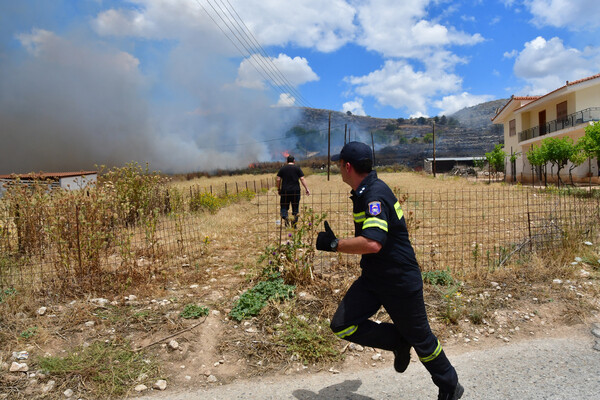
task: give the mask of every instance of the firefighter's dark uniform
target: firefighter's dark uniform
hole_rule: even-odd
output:
[[[363,236],[383,244],[379,253],[362,255],[360,265],[363,273],[352,285],[341,302],[331,321],[331,328],[338,337],[363,345],[393,351],[413,346],[420,360],[432,376],[432,381],[443,391],[452,393],[458,382],[457,373],[443,352],[441,344],[431,331],[428,321],[423,298],[423,285],[421,273],[409,237],[403,212],[397,199],[387,184],[377,178],[376,172],[372,170],[352,194],[355,236]],[[394,323],[377,323],[368,319],[383,306]]]

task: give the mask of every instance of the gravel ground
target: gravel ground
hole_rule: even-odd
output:
[[[480,350],[461,352],[451,348],[446,349],[459,374],[459,378],[465,389],[464,399],[521,399],[542,400],[559,399],[564,400],[600,398],[600,351],[594,349],[597,340],[591,332],[592,326],[578,326],[564,331],[561,336],[522,341]],[[420,363],[412,362],[405,374],[396,374],[392,367],[370,369],[334,374],[330,372],[308,375],[281,376],[243,381],[207,389],[175,393],[168,389],[164,392],[155,392],[139,399],[205,400],[256,399],[271,399],[334,400],[433,399],[437,398],[437,391],[425,369]]]

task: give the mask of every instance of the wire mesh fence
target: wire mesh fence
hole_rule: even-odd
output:
[[[563,245],[563,241],[574,236],[591,238],[599,234],[598,225],[600,221],[600,199],[585,195],[576,196],[548,191],[533,191],[528,188],[509,186],[500,189],[485,187],[480,189],[464,190],[396,192],[403,209],[412,243],[423,271],[446,269],[464,276],[482,276],[504,265],[521,252],[541,251]],[[329,192],[325,193],[314,193],[309,197],[302,197],[301,208],[305,212],[325,213],[328,221],[338,237],[354,236],[352,205],[348,192]],[[279,219],[279,208],[278,197],[268,193],[258,195],[258,211],[264,221],[260,231],[266,241],[286,242],[290,234],[290,229],[283,228]],[[324,272],[336,264],[358,262],[358,256],[339,255],[317,252],[314,270]]]
[[[204,217],[202,212],[193,212],[187,209],[147,215],[134,223],[112,223],[114,216],[109,209],[96,208],[92,210],[90,204],[62,206],[73,208],[59,212],[48,209],[23,231],[17,221],[4,218],[0,228],[0,288],[29,285],[55,287],[75,279],[85,282],[90,287],[102,287],[103,280],[116,278],[125,271],[125,275],[144,274],[149,276],[172,273],[177,268],[202,269],[208,239],[199,222]],[[403,208],[410,236],[423,271],[446,269],[463,276],[482,276],[506,264],[515,256],[523,252],[555,248],[574,235],[593,239],[598,237],[600,220],[600,199],[589,196],[576,196],[547,191],[534,191],[528,188],[508,186],[500,189],[485,187],[469,190],[395,192]],[[311,196],[302,196],[300,224],[306,223],[308,215],[323,214],[338,237],[354,236],[352,205],[348,192],[313,192]],[[254,236],[263,245],[289,243],[296,231],[283,225],[280,216],[279,195],[263,187],[252,201],[257,214],[248,216]],[[358,262],[360,256],[315,252],[313,271],[323,273],[339,266]],[[312,235],[302,237],[312,245],[321,226],[312,228]]]
[[[123,285],[131,285],[137,282],[164,278],[178,269],[189,268],[200,271],[209,241],[208,234],[199,222],[208,212],[216,212],[226,204],[252,198],[252,192],[266,192],[274,183],[274,178],[252,181],[227,183],[209,186],[192,185],[184,190],[156,187],[143,198],[143,205],[122,203],[107,195],[108,190],[99,188],[86,192],[49,192],[43,183],[33,187],[19,187],[16,195],[0,200],[0,288],[29,286],[42,289],[78,288],[85,292],[116,286],[116,282],[123,281]]]

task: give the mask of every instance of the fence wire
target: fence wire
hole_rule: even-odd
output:
[[[482,276],[506,264],[514,257],[524,252],[541,251],[562,246],[565,240],[576,237],[594,238],[597,234],[600,221],[600,199],[532,190],[527,188],[509,187],[496,189],[485,187],[480,189],[464,190],[396,192],[403,209],[411,241],[423,271],[447,269],[460,275]],[[348,192],[326,192],[302,197],[301,210],[327,214],[326,218],[338,237],[354,236],[352,205]],[[264,223],[259,232],[266,241],[286,241],[287,230],[282,228],[279,219],[279,198],[270,193],[258,195],[258,209]],[[324,272],[334,264],[358,262],[358,257],[318,252],[315,261],[315,270]]]
[[[482,276],[506,264],[514,257],[524,252],[545,250],[563,245],[565,239],[580,238],[598,239],[600,219],[600,199],[538,191],[511,186],[498,189],[486,187],[469,190],[395,192],[403,207],[411,240],[423,271],[448,269],[459,275]],[[103,286],[96,279],[110,279],[110,273],[97,274],[93,271],[141,271],[148,274],[167,274],[176,268],[203,268],[208,233],[199,229],[203,213],[187,211],[153,216],[129,225],[100,223],[96,225],[78,215],[85,210],[76,208],[62,215],[73,216],[50,223],[53,210],[45,210],[45,217],[30,225],[31,231],[20,231],[14,221],[2,224],[0,228],[0,288],[33,285],[43,288],[76,278],[89,280],[90,287]],[[301,198],[301,220],[308,214],[323,214],[338,237],[353,237],[352,205],[348,192],[317,192]],[[284,243],[294,234],[294,229],[281,225],[279,197],[273,190],[268,190],[269,181],[252,201],[256,208],[256,215],[249,215],[254,237],[264,245]],[[326,273],[333,267],[359,262],[359,256],[317,252],[313,268],[315,272]],[[97,210],[100,219],[111,217]],[[313,231],[322,230],[322,225]]]

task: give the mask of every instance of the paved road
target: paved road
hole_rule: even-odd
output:
[[[600,399],[600,351],[594,350],[595,339],[588,328],[575,329],[566,337],[537,339],[508,344],[485,350],[476,350],[453,355],[449,348],[450,357],[459,374],[460,380],[465,388],[463,399],[505,400],[509,399],[554,400]],[[208,389],[176,393],[167,391],[153,394],[141,399],[199,400],[266,399],[327,400],[392,400],[437,399],[437,391],[421,363],[412,363],[404,374],[396,374],[391,367],[369,369],[361,371],[336,374],[325,372],[317,374],[254,379]]]

